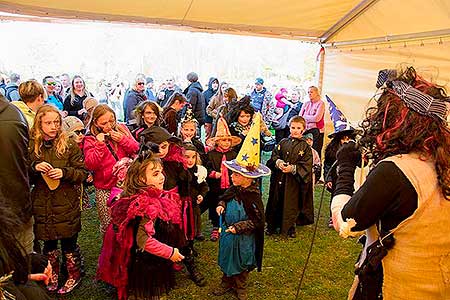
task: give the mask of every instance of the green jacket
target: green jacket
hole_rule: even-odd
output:
[[[47,142],[42,145],[42,158],[38,158],[34,152],[34,141],[30,141],[30,152],[32,180],[35,185],[32,191],[32,197],[33,213],[35,224],[35,235],[37,240],[56,240],[64,238],[70,238],[81,230],[80,191],[79,185],[87,178],[87,172],[84,165],[84,161],[82,153],[78,145],[73,140],[69,140],[69,147],[62,158],[57,157],[56,152],[51,142]],[[63,170],[63,176],[58,187],[52,191],[49,188],[40,173],[35,170],[35,165],[43,161],[49,162],[54,168],[59,168]]]

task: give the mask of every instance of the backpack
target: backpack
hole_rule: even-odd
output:
[[[11,96],[10,96],[13,91],[17,91],[18,89],[18,87],[16,86],[6,86],[5,89],[5,98],[6,98],[10,101],[12,101]]]

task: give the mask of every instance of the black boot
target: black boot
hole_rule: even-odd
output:
[[[194,258],[191,253],[190,255],[185,257],[184,262],[185,265],[193,282],[198,286],[202,287],[206,285],[206,281],[204,277],[198,270],[194,260]]]

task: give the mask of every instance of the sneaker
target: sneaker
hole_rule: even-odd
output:
[[[211,230],[210,240],[214,242],[216,242],[219,238],[220,235],[219,232],[218,228],[213,228],[212,232]]]

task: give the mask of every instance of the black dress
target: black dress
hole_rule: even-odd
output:
[[[311,149],[304,139],[287,138],[280,141],[273,151],[267,165],[272,171],[269,196],[266,212],[266,218],[269,230],[274,231],[278,228],[281,228],[281,233],[286,235],[291,227],[295,227],[295,224],[302,225],[312,224],[314,220],[313,191],[312,182],[312,153]],[[296,165],[296,174],[284,173],[276,167],[276,162],[279,158],[292,165]]]
[[[139,250],[136,237],[139,230],[142,230],[143,225],[140,217],[134,220],[135,235],[134,244],[131,250],[129,273],[129,299],[158,299],[158,297],[169,292],[175,285],[175,274],[172,261],[152,254],[146,251]],[[179,226],[172,223],[163,221],[157,218],[154,223],[155,233],[152,237],[160,242],[179,249],[184,246],[184,235]]]
[[[221,178],[218,179],[209,177],[212,171],[221,172],[222,161],[224,154],[226,160],[229,161],[237,157],[237,152],[231,148],[228,152],[223,153],[218,151],[215,149],[208,152],[208,161],[206,167],[208,172],[208,176],[207,181],[209,187],[209,191],[207,194],[205,203],[209,210],[209,217],[214,227],[219,227],[219,218],[216,212],[216,208],[218,203],[218,197],[224,194],[227,188],[221,189]],[[227,172],[229,173],[229,181],[231,186],[231,172]]]

